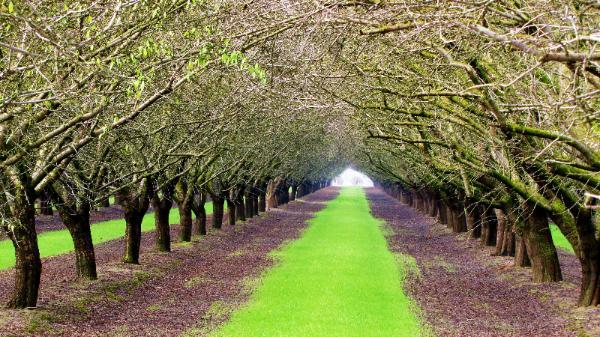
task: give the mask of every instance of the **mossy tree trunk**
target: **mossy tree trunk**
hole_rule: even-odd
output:
[[[289,186],[287,183],[287,181],[283,180],[279,185],[277,189],[277,196],[278,202],[277,200],[278,205],[288,204],[289,200]]]
[[[516,248],[516,226],[518,221],[519,221],[517,216],[514,211],[513,213],[510,209],[508,212],[505,212],[506,216],[506,223],[504,236],[504,240],[503,244],[501,248],[500,255],[505,256],[514,256]]]
[[[170,181],[158,192],[153,194],[151,201],[154,212],[155,220],[155,230],[156,234],[155,241],[156,246],[159,251],[167,252],[171,251],[170,217],[170,213],[173,205],[173,196],[176,183],[175,181]]]
[[[562,280],[562,275],[556,249],[553,243],[550,231],[547,213],[538,206],[527,203],[523,206],[525,215],[524,233],[524,237],[527,241],[528,252],[531,259],[533,278],[533,282],[556,282]]]
[[[515,266],[520,267],[530,267],[531,263],[527,249],[526,241],[520,235],[516,234],[515,237],[515,253],[514,262]]]
[[[177,185],[175,191],[176,200],[178,204],[178,209],[180,218],[179,235],[179,240],[183,242],[190,242],[192,237],[192,204],[194,196],[194,185],[184,180],[180,180]]]
[[[125,210],[125,219],[126,223],[125,236],[125,250],[123,260],[124,263],[135,264],[139,264],[141,241],[141,225],[145,213],[138,209],[130,208],[132,209]]]
[[[247,187],[244,192],[243,198],[244,202],[245,210],[244,208],[246,218],[251,218],[255,216],[256,215],[254,211],[253,198],[253,190],[251,187]]]
[[[40,214],[45,215],[53,215],[53,210],[52,205],[51,198],[48,191],[44,190],[40,195],[39,197],[40,203]]]
[[[594,223],[594,215],[591,209],[579,208],[577,210],[573,209],[575,219],[579,234],[580,242],[579,249],[575,248],[576,254],[580,261],[582,268],[582,282],[578,304],[581,306],[600,305],[600,240],[598,240],[596,234],[597,232]]]
[[[306,184],[305,182],[301,182],[297,187],[296,198],[300,198],[304,197],[307,193],[306,188]]]
[[[290,201],[294,201],[296,198],[298,188],[298,184],[297,183],[293,183],[291,186],[291,188]]]
[[[497,220],[494,212],[492,208],[487,207],[483,213],[481,243],[486,246],[495,246],[496,242],[497,228]]]
[[[211,198],[213,203],[213,208],[212,227],[216,229],[221,229],[222,227],[224,212],[224,205],[225,199],[221,195],[211,194]]]
[[[152,199],[152,204],[154,212],[156,236],[155,240],[156,246],[159,251],[167,252],[171,251],[171,241],[169,217],[173,203],[172,196],[163,195],[162,197],[155,195]]]
[[[263,186],[258,192],[258,212],[261,213],[266,211],[267,199],[266,190],[266,186]]]
[[[39,251],[36,231],[35,226],[35,191],[26,185],[26,182],[19,181],[15,190],[12,210],[11,214],[16,223],[9,227],[5,222],[3,225],[3,229],[13,244],[16,259],[15,268],[14,289],[7,305],[8,308],[19,308],[36,307],[38,298],[42,267]]]
[[[206,194],[195,187],[194,192],[194,197],[192,202],[191,207],[196,219],[195,220],[193,231],[194,235],[207,235],[206,221],[207,223],[207,216],[205,206],[206,198]]]
[[[481,225],[482,221],[481,217],[482,213],[482,207],[477,203],[472,203],[466,210],[466,217],[467,229],[469,233],[469,237],[475,239],[479,238],[481,235]]]
[[[97,279],[97,273],[94,247],[91,233],[90,220],[90,205],[84,201],[79,207],[69,207],[65,204],[59,205],[58,209],[61,219],[67,228],[70,234],[74,244],[74,249],[76,261],[76,272],[78,278],[93,280]]]
[[[82,190],[88,190],[88,188],[80,189],[75,184],[67,183],[63,185],[46,188],[46,191],[54,204],[55,204],[61,220],[68,230],[73,242],[76,261],[75,265],[76,273],[78,278],[93,280],[97,278],[96,264],[94,247],[92,239],[90,221],[90,214],[92,207],[91,201],[92,195],[88,195],[87,191],[82,193]]]
[[[236,223],[236,204],[231,198],[227,197],[226,200],[227,208],[228,208],[227,212],[228,220],[228,224],[233,227]]]
[[[152,187],[148,178],[144,178],[140,184],[140,189],[137,191],[129,190],[125,190],[120,193],[119,199],[123,208],[126,225],[125,232],[125,247],[123,259],[123,263],[139,264],[141,240],[141,227],[143,219],[149,207],[152,194]]]
[[[505,238],[506,228],[508,219],[505,213],[502,209],[495,208],[494,211],[496,216],[497,222],[497,229],[496,242],[495,251],[493,255],[502,255],[502,248],[504,244]]]
[[[187,197],[183,202],[178,205],[178,209],[180,218],[179,240],[183,242],[189,242],[191,241],[193,221],[192,222],[192,217],[191,200]]]
[[[236,191],[235,196],[235,215],[237,220],[242,221],[246,221],[246,207],[244,198],[244,194],[245,188],[240,188]]]
[[[280,187],[282,180],[279,176],[277,178],[270,180],[267,186],[266,197],[266,208],[268,209],[277,208],[279,205],[279,201]]]

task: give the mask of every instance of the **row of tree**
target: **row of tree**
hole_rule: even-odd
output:
[[[412,2],[365,1],[351,4],[335,13],[335,25],[344,23],[353,28],[339,38],[333,70],[336,76],[321,84],[323,91],[352,107],[357,138],[364,140],[353,156],[362,169],[384,185],[389,193],[448,224],[456,232],[468,231],[489,245],[497,245],[496,254],[515,256],[515,266],[531,266],[534,282],[562,281],[561,269],[549,226],[556,225],[568,240],[581,264],[582,280],[579,302],[582,306],[600,304],[600,217],[597,211],[600,192],[600,69],[598,49],[599,8],[597,3],[584,1]]]
[[[303,107],[299,114],[290,114],[287,109],[291,107],[277,80],[269,82],[265,71],[257,62],[261,55],[242,52],[244,44],[260,35],[261,31],[243,30],[236,24],[244,12],[243,4],[214,1],[177,0],[84,2],[60,1],[0,1],[0,228],[14,245],[16,259],[14,292],[7,306],[13,308],[34,307],[37,301],[42,270],[35,223],[37,198],[56,208],[74,243],[77,276],[94,280],[97,276],[89,214],[113,195],[122,207],[126,223],[123,259],[124,263],[140,263],[141,222],[151,206],[155,216],[157,249],[170,251],[169,212],[176,202],[180,216],[179,241],[190,241],[194,234],[203,235],[207,232],[205,203],[210,198],[214,206],[213,228],[221,228],[227,203],[229,225],[289,201],[288,188],[293,189],[292,198],[305,195],[323,186],[334,174],[341,162],[335,151],[335,134],[325,127],[326,119],[309,107]]]

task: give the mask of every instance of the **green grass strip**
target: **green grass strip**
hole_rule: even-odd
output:
[[[560,248],[568,252],[570,252],[574,254],[574,250],[573,248],[567,239],[556,225],[552,224],[550,226],[552,238],[555,245],[555,246]]]
[[[49,257],[72,252],[74,249],[73,242],[67,229],[44,232],[38,235],[38,242],[41,258]],[[91,226],[93,241],[95,245],[120,238],[124,236],[125,226],[125,219],[116,219],[114,220],[104,221],[96,223]],[[14,267],[15,263],[15,257],[14,248],[10,240],[2,240],[0,243],[0,271]],[[146,232],[154,230],[154,217],[151,212],[144,217],[142,224],[142,231]],[[171,224],[179,223],[179,213],[177,209],[171,209],[169,220]],[[205,206],[207,214],[213,214],[212,202],[208,202]]]
[[[287,245],[275,254],[280,263],[275,267],[267,271],[248,304],[232,315],[231,320],[217,330],[213,335],[230,337],[279,336],[327,336],[361,337],[378,336],[416,336],[420,334],[419,322],[411,308],[415,305],[403,292],[401,283],[402,275],[394,256],[389,250],[381,227],[383,223],[371,216],[369,205],[362,188],[344,188],[336,199],[328,203],[326,208],[318,212],[301,238]]]

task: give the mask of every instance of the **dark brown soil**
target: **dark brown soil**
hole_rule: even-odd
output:
[[[204,334],[226,319],[235,308],[246,300],[250,292],[258,283],[260,273],[274,263],[268,254],[287,240],[297,238],[306,225],[306,221],[328,201],[338,194],[337,188],[328,188],[312,194],[301,200],[271,211],[236,226],[225,226],[221,231],[211,230],[207,236],[195,238],[196,242],[189,244],[175,243],[172,253],[159,253],[153,248],[154,233],[148,233],[143,236],[142,265],[125,265],[120,262],[123,246],[122,240],[115,240],[97,247],[99,280],[92,282],[79,282],[75,280],[72,254],[46,259],[43,264],[44,268],[39,308],[31,311],[0,310],[0,336],[175,336],[187,333],[195,335]],[[0,301],[5,303],[12,288],[13,270],[0,272]]]
[[[397,201],[378,189],[368,189],[368,195],[374,216],[385,220],[391,230],[388,240],[390,248],[394,252],[412,255],[416,260],[422,276],[409,277],[406,286],[409,295],[416,300],[421,309],[421,313],[437,336],[600,336],[600,308],[577,308],[575,304],[577,299],[579,279],[579,264],[573,255],[562,252],[560,256],[566,281],[552,284],[535,284],[531,282],[530,270],[526,268],[516,268],[512,266],[512,258],[491,256],[492,248],[482,247],[477,240],[468,239],[465,235],[454,234],[436,221]]]

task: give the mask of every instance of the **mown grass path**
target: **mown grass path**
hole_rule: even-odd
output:
[[[73,242],[67,229],[61,230],[46,231],[38,235],[38,243],[41,257],[44,258],[69,253],[74,250]],[[114,220],[102,221],[91,225],[92,235],[94,245],[96,245],[123,237],[125,229],[125,219],[116,219]],[[10,240],[6,239],[0,241],[0,271],[14,267],[15,263],[15,257],[14,248]],[[146,232],[154,230],[154,217],[152,213],[145,214],[142,224],[142,232]],[[171,224],[179,222],[179,211],[175,208],[171,210],[169,220]],[[207,215],[212,214],[212,201],[205,205]]]
[[[280,261],[278,265],[265,274],[261,284],[253,295],[248,305],[233,314],[231,320],[214,333],[215,336],[242,336],[246,337],[261,336],[361,336],[419,336],[419,321],[410,309],[412,303],[402,290],[400,270],[393,254],[389,251],[381,226],[382,222],[372,217],[364,191],[360,188],[343,188],[338,197],[327,204],[326,208],[318,212],[301,238],[287,245],[275,254]]]

